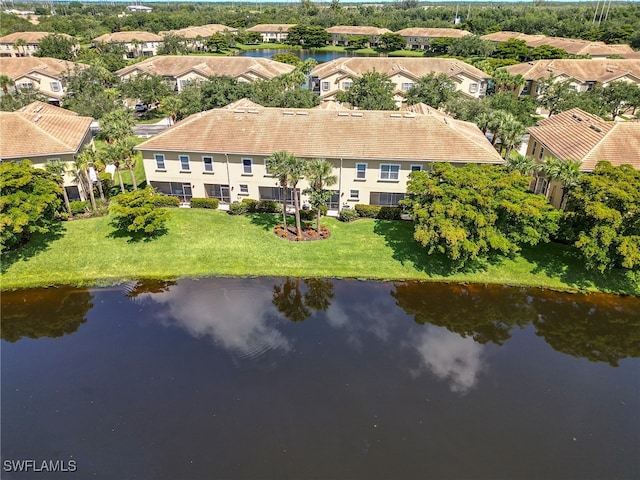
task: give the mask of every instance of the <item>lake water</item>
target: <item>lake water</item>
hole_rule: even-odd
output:
[[[295,49],[291,50],[279,49],[262,49],[258,50],[247,50],[237,54],[240,56],[246,56],[264,58],[270,58],[276,54],[281,53],[292,53],[304,61],[310,58],[314,58],[319,63],[321,63],[344,57],[383,56],[376,54],[358,54],[351,52],[331,52],[312,50],[305,50]]]
[[[531,289],[462,285],[256,278],[190,280],[130,283],[110,289],[51,289],[2,293],[2,478],[69,478],[72,474],[12,473],[7,462],[21,460],[73,462],[76,478],[115,479],[311,478],[564,479],[640,478],[640,298],[568,294]]]

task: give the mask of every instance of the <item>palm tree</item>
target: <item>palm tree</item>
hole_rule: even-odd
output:
[[[25,48],[24,48],[27,44],[25,40],[22,38],[18,38],[14,43],[14,45],[17,49],[20,52],[18,56],[23,57],[25,56]]]
[[[5,75],[0,75],[0,87],[5,95],[7,95],[9,87],[13,86],[16,84],[14,82],[9,76]]]
[[[525,133],[525,126],[514,118],[508,118],[502,126],[502,141],[500,149],[500,154],[505,146],[506,148],[505,158],[509,158],[511,150],[516,146],[520,144],[522,135]]]
[[[538,163],[531,157],[525,156],[517,152],[512,156],[508,156],[505,160],[505,165],[508,171],[512,172],[516,171],[520,172],[523,176],[532,177],[535,179],[530,184],[530,188],[534,188],[541,170],[541,165]]]
[[[306,161],[295,156],[291,155],[288,162],[289,186],[293,189],[294,203],[294,208],[297,233],[297,239],[302,239],[302,232],[300,216],[300,210],[299,199],[297,189],[298,184],[305,174],[307,169],[307,165]]]
[[[93,183],[90,176],[89,170],[93,162],[93,153],[90,149],[86,149],[76,156],[74,163],[74,168],[76,171],[76,178],[78,182],[83,185],[83,189],[88,191],[93,212],[97,210],[96,202],[93,190]]]
[[[560,208],[563,208],[568,193],[578,185],[579,178],[581,174],[580,169],[581,161],[563,160],[551,157],[547,157],[542,164],[542,169],[549,182],[556,180],[562,184],[562,193],[560,201]],[[548,184],[546,194],[548,195]]]
[[[310,193],[310,201],[317,214],[316,221],[316,230],[320,231],[320,225],[321,209],[329,199],[332,194],[324,187],[329,187],[337,183],[337,176],[332,174],[333,168],[331,163],[324,159],[315,159],[307,164],[308,181],[311,188],[305,191]]]
[[[487,123],[488,128],[493,134],[491,143],[494,147],[496,143],[501,134],[502,125],[505,121],[507,115],[509,113],[502,110],[495,110],[497,111],[492,111],[489,115],[488,125]]]
[[[124,109],[119,109],[107,113],[101,118],[100,122],[101,134],[110,145],[117,140],[126,137],[134,135],[132,128],[135,124],[135,121],[130,112]]]
[[[122,156],[124,166],[128,168],[130,173],[133,189],[136,190],[138,189],[136,179],[134,173],[134,169],[136,165],[137,158],[135,153],[133,149],[135,145],[135,143],[132,137],[125,137],[118,142],[121,146]]]
[[[49,172],[53,174],[58,180],[58,184],[62,190],[65,206],[69,216],[72,216],[72,212],[71,210],[70,203],[66,189],[64,185],[64,177],[66,170],[66,163],[58,159],[54,159],[52,160],[48,160],[45,165],[45,169]]]
[[[122,157],[121,146],[118,142],[111,144],[107,145],[105,154],[108,162],[114,166],[119,179],[120,189],[121,187],[121,193],[125,193],[125,188],[123,182],[121,172],[121,161]]]
[[[160,100],[160,110],[163,114],[168,116],[170,120],[170,125],[174,124],[178,117],[182,108],[182,101],[180,97],[176,95],[170,95]]]
[[[279,184],[282,189],[282,195],[281,199],[283,208],[283,228],[287,230],[287,221],[286,217],[287,213],[287,202],[289,178],[289,171],[288,169],[289,161],[292,155],[286,151],[279,151],[274,153],[266,159],[267,170],[276,177],[278,178]]]
[[[517,98],[522,88],[526,83],[525,79],[521,74],[513,75],[503,68],[500,68],[495,71],[491,80],[494,86],[496,93],[507,91],[511,92]]]

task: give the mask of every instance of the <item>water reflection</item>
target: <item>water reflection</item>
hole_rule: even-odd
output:
[[[43,337],[57,338],[75,332],[87,319],[87,315],[93,306],[93,295],[86,290],[74,290],[66,288],[56,289],[47,289],[27,290],[2,293],[2,309],[1,338],[9,342],[16,342],[22,338],[37,339]]]
[[[333,284],[331,280],[323,279],[305,279],[303,282],[305,289],[304,293],[301,288],[301,279],[297,278],[293,279],[288,277],[281,284],[276,283],[273,288],[273,295],[272,302],[279,312],[292,322],[300,322],[305,320],[311,316],[314,310],[319,311],[323,311],[327,310],[334,296],[333,289]]]
[[[274,325],[274,309],[271,303],[271,293],[265,285],[248,285],[245,280],[233,279],[225,279],[222,288],[216,283],[184,280],[157,293],[142,293],[137,296],[143,300],[151,300],[166,307],[158,310],[156,316],[164,325],[180,327],[196,338],[208,337],[217,345],[244,358],[255,358],[270,350],[290,351],[290,342]]]

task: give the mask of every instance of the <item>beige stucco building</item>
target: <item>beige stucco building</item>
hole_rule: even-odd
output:
[[[47,161],[57,159],[66,163],[69,168],[79,153],[93,142],[90,127],[93,118],[88,117],[82,117],[73,112],[41,102],[34,102],[15,112],[0,112],[0,161],[20,161],[26,159],[30,160],[36,168],[44,168]],[[66,173],[65,178],[65,187],[70,199],[86,198],[81,186],[76,184],[72,173]]]
[[[395,206],[405,193],[408,176],[411,171],[428,169],[433,162],[451,162],[456,164],[479,163],[500,164],[502,159],[475,125],[457,121],[441,113],[426,108],[421,112],[358,111],[323,109],[290,109],[262,107],[247,100],[242,100],[224,108],[211,110],[190,116],[166,131],[135,147],[142,152],[147,181],[163,193],[176,196],[186,203],[192,197],[215,197],[226,203],[248,198],[263,200],[281,200],[278,182],[268,171],[265,159],[275,152],[285,150],[304,159],[324,158],[331,162],[338,179],[328,208],[335,210],[353,207],[356,203]],[[307,186],[304,180],[300,186],[302,191]],[[302,202],[307,200],[303,193]]]
[[[259,24],[247,29],[248,32],[256,32],[261,35],[263,43],[282,43],[286,41],[288,37],[288,30],[297,24]]]
[[[32,57],[38,52],[40,43],[43,38],[52,35],[58,35],[69,40],[74,40],[72,36],[65,34],[57,34],[49,32],[15,32],[10,34],[0,37],[0,57]],[[78,44],[74,43],[72,50],[75,55],[79,48]]]
[[[184,39],[186,47],[192,51],[204,51],[208,50],[207,45],[207,40],[213,35],[217,33],[224,34],[237,35],[238,30],[232,27],[220,24],[206,24],[208,25],[196,26],[192,26],[177,30],[166,31],[158,32],[162,36],[174,35]]]
[[[470,35],[472,33],[462,29],[446,28],[427,28],[413,27],[394,32],[400,35],[406,40],[406,49],[415,49],[424,50],[428,49],[432,40],[438,38],[461,38]]]
[[[530,137],[526,154],[541,163],[545,158],[550,157],[565,161],[570,160],[581,162],[580,170],[584,172],[592,172],[600,160],[609,161],[614,167],[629,163],[635,170],[640,170],[640,122],[622,122],[604,121],[599,117],[575,108],[552,116],[539,122],[537,126],[529,128]],[[563,188],[559,182],[554,181],[550,183],[543,177],[538,177],[533,190],[537,193],[545,193],[553,205],[560,208]]]
[[[366,45],[369,48],[373,48],[378,46],[380,34],[388,33],[392,33],[390,29],[367,26],[334,26],[326,29],[331,36],[331,44],[335,46],[349,46],[350,37],[368,37],[368,41]]]
[[[444,72],[456,85],[456,89],[467,96],[477,98],[485,94],[488,80],[490,76],[484,72],[459,60],[451,58],[436,58],[344,57],[320,64],[311,71],[309,77],[309,88],[324,100],[334,100],[337,92],[349,90],[354,80],[367,72],[374,71],[386,74],[395,85],[395,99],[398,104],[403,103],[405,93],[418,79],[431,73],[439,74]]]
[[[58,103],[65,93],[64,79],[78,70],[88,65],[51,58],[41,57],[12,57],[10,58],[0,58],[0,75],[5,75],[13,81],[16,89],[29,89],[37,91],[46,97],[50,103]]]
[[[131,77],[141,74],[150,74],[162,76],[173,89],[180,91],[189,83],[203,81],[212,76],[224,76],[234,78],[241,82],[252,82],[256,80],[268,80],[283,74],[292,72],[296,67],[264,58],[252,57],[206,56],[181,56],[158,56],[118,70],[116,74],[125,82]]]
[[[163,43],[163,37],[150,32],[142,31],[125,31],[102,35],[92,40],[94,44],[111,43],[122,44],[125,49],[124,58],[134,58],[142,56],[148,57],[157,55],[159,49]]]

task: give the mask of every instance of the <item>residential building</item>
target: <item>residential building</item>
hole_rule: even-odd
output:
[[[312,91],[318,94],[324,100],[334,100],[337,92],[347,90],[352,84],[354,79],[367,72],[374,71],[387,74],[395,86],[395,100],[400,105],[404,100],[404,95],[418,79],[431,73],[439,74],[444,73],[456,84],[456,89],[469,97],[479,98],[485,94],[490,76],[481,70],[454,58],[411,58],[379,57],[343,57],[318,65],[309,74],[309,85]]]
[[[472,34],[466,30],[450,28],[423,28],[416,27],[412,28],[406,28],[395,33],[400,35],[406,40],[406,49],[415,49],[424,50],[428,49],[431,41],[437,38],[461,38]]]
[[[203,81],[212,76],[226,76],[234,78],[242,82],[252,82],[259,79],[267,80],[283,74],[292,72],[296,67],[264,58],[252,57],[206,56],[158,56],[118,70],[116,73],[124,82],[133,76],[146,73],[162,76],[175,90],[180,91],[191,82]]]
[[[353,208],[357,204],[396,206],[405,193],[408,176],[411,171],[429,169],[433,162],[451,162],[457,165],[470,163],[487,164],[501,164],[502,159],[477,127],[470,123],[457,121],[438,112],[423,113],[388,111],[349,111],[341,109],[295,109],[263,107],[245,99],[223,108],[210,110],[190,116],[169,129],[137,146],[142,153],[147,181],[163,193],[176,196],[186,203],[193,197],[215,197],[226,203],[248,198],[263,200],[281,200],[281,193],[277,179],[270,174],[265,159],[275,152],[285,150],[303,159],[326,158],[333,166],[338,182],[333,188],[329,209]],[[302,191],[308,185],[303,181],[300,186]],[[304,204],[308,200],[303,193],[301,200]]]
[[[93,39],[94,44],[109,43],[123,44],[126,53],[124,55],[125,58],[136,58],[142,56],[148,57],[157,55],[158,48],[162,47],[163,37],[150,32],[142,31],[127,31],[123,32],[117,32],[109,34],[105,34]]]
[[[151,13],[153,9],[150,7],[145,6],[141,5],[131,5],[126,7],[127,12],[138,13]]]
[[[31,57],[35,55],[39,49],[39,45],[42,39],[50,35],[58,35],[73,41],[73,39],[70,35],[62,34],[56,34],[49,32],[16,32],[0,37],[0,57]],[[75,43],[73,50],[77,52],[79,45]]]
[[[583,92],[590,91],[596,85],[606,86],[613,81],[624,81],[640,85],[640,59],[556,59],[533,61],[505,67],[508,72],[513,75],[521,74],[527,81],[521,93],[525,95],[538,96],[538,84],[541,79],[546,79],[553,75],[560,82],[570,82],[577,91]]]
[[[580,171],[592,172],[599,161],[605,160],[616,166],[631,164],[636,170],[640,170],[640,122],[623,122],[605,121],[596,116],[575,108],[539,121],[537,126],[528,128],[530,136],[526,154],[540,162],[549,157],[565,160],[581,161]],[[558,182],[548,183],[545,178],[539,178],[534,188],[537,193],[546,193],[554,206],[560,207],[562,196],[562,185]]]
[[[260,34],[264,43],[282,43],[286,41],[288,37],[288,30],[297,24],[259,24],[247,29],[248,32],[256,32]]]
[[[174,35],[183,38],[188,49],[194,51],[207,51],[206,41],[213,35],[217,33],[227,33],[237,35],[238,30],[232,27],[220,24],[207,24],[209,25],[195,26],[191,26],[183,29],[160,32],[160,36]]]
[[[366,45],[367,48],[373,48],[378,46],[380,34],[388,33],[392,33],[389,29],[367,26],[334,26],[326,29],[331,36],[331,43],[335,46],[349,46],[350,38],[353,37],[360,37],[364,36],[369,38]]]
[[[511,39],[523,40],[528,47],[533,48],[544,45],[560,48],[570,54],[577,55],[588,55],[592,58],[607,58],[613,55],[624,55],[633,53],[633,49],[628,44],[607,44],[598,41],[596,42],[585,40],[560,37],[548,37],[544,35],[529,35],[517,32],[505,31],[501,31],[482,36],[481,38],[487,40],[499,43],[505,42]]]
[[[58,103],[65,93],[65,79],[79,69],[89,67],[84,64],[44,57],[13,57],[11,58],[0,58],[0,74],[9,77],[14,83],[16,89],[34,89],[46,97],[50,103]]]
[[[84,148],[92,144],[92,138],[90,126],[93,119],[89,117],[82,117],[73,112],[41,102],[34,102],[14,112],[0,112],[0,161],[20,161],[26,159],[30,160],[35,167],[43,168],[48,160],[58,159],[66,163],[70,167],[76,156]],[[80,186],[76,185],[72,173],[67,173],[64,178],[66,189],[70,199],[84,199],[85,195]]]

